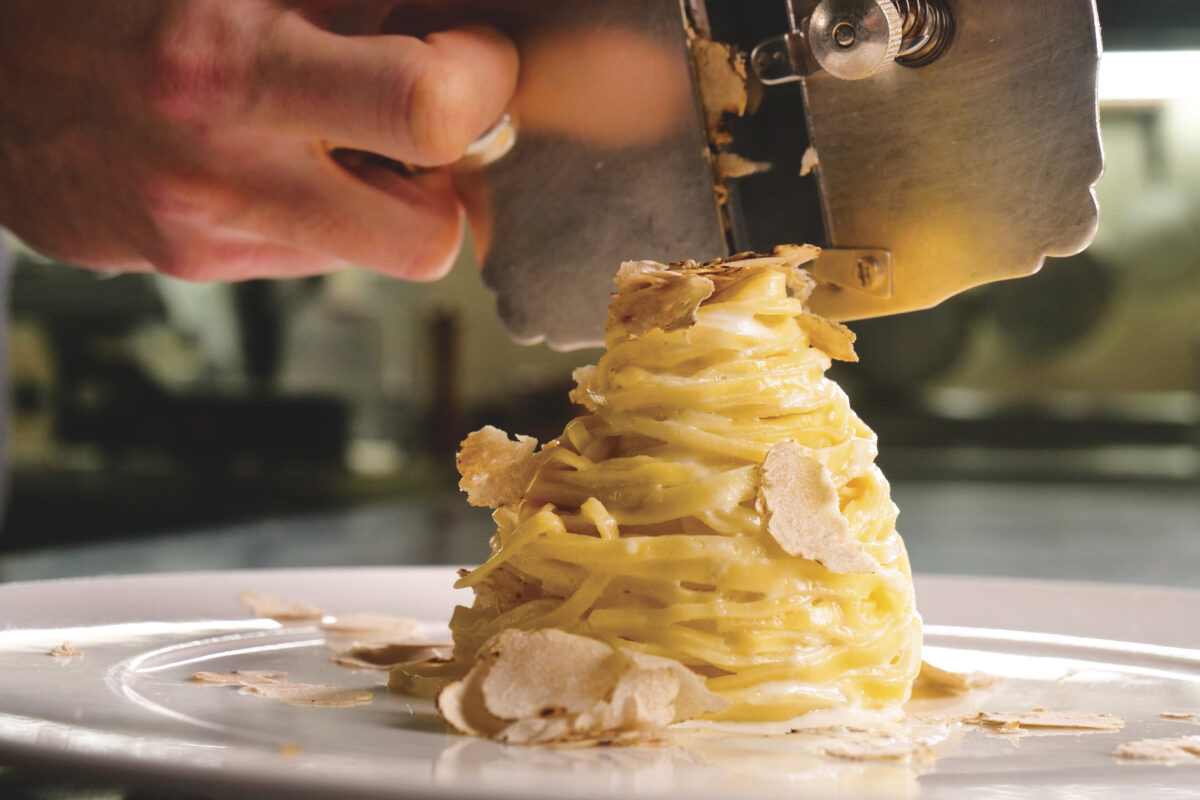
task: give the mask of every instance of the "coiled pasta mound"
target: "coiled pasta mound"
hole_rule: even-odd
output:
[[[497,507],[491,558],[458,581],[475,592],[475,603],[454,612],[455,659],[451,664],[401,668],[392,678],[393,687],[424,694],[470,669],[481,646],[500,630],[556,628],[680,662],[706,678],[707,688],[731,702],[719,719],[784,720],[814,709],[839,706],[886,707],[905,701],[920,664],[920,628],[906,553],[895,527],[897,512],[876,464],[876,437],[853,412],[843,391],[825,376],[832,355],[853,360],[852,335],[842,327],[805,312],[811,282],[799,267],[816,249],[790,247],[764,257],[741,257],[705,265],[624,264],[606,332],[607,351],[596,366],[579,370],[573,398],[589,411],[568,424],[561,437],[535,452],[532,439],[513,441],[491,428],[466,440],[459,461],[472,502]]]

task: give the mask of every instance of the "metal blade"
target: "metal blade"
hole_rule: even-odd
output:
[[[576,58],[565,59],[524,52],[522,86],[545,87],[537,121],[517,114],[519,133],[515,149],[485,170],[493,228],[483,271],[484,282],[496,293],[498,311],[512,337],[523,343],[545,342],[555,350],[602,344],[606,311],[617,268],[623,260],[650,259],[664,261],[716,258],[728,253],[714,198],[706,139],[692,93],[684,25],[678,0],[612,0],[602,3],[560,3],[543,5],[533,49],[541,42],[549,49],[574,46]],[[553,108],[545,108],[546,96],[560,98]]]
[[[936,63],[912,70],[895,65],[864,81],[841,81],[819,72],[804,79],[806,99],[831,246],[846,249],[875,248],[891,251],[892,270],[890,295],[821,286],[810,301],[815,312],[843,320],[898,313],[931,306],[974,285],[1036,273],[1046,256],[1067,256],[1081,251],[1093,240],[1099,220],[1094,188],[1104,170],[1096,99],[1100,41],[1093,0],[950,0],[958,29],[951,47]]]

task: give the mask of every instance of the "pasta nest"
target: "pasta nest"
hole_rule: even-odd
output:
[[[597,365],[578,370],[572,398],[587,410],[536,453],[534,441],[486,429],[465,442],[459,465],[472,500],[497,507],[491,557],[458,581],[475,592],[474,604],[454,612],[455,660],[447,665],[404,672],[392,681],[424,694],[470,668],[482,644],[501,630],[556,628],[680,662],[706,678],[707,688],[731,702],[719,719],[780,720],[828,706],[888,707],[905,701],[920,664],[920,630],[909,566],[887,480],[876,465],[876,435],[853,413],[845,393],[825,375],[832,356],[854,361],[851,332],[805,310],[812,283],[800,265],[815,255],[815,248],[789,247],[768,256],[743,256],[709,264],[633,262],[622,267],[606,331],[606,352]]]

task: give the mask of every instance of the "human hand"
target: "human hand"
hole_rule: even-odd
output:
[[[121,0],[4,0],[0,5],[0,223],[45,254],[70,263],[110,270],[155,270],[196,281],[311,275],[351,263],[399,277],[423,281],[444,275],[457,254],[463,227],[463,207],[447,169],[503,112],[516,86],[517,54],[511,42],[496,30],[476,24],[419,37],[399,35],[343,36],[337,20],[379,20],[401,3],[396,0]],[[424,169],[406,178],[370,159],[335,158],[336,150],[365,151]]]

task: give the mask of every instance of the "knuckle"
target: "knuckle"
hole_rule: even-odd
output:
[[[237,17],[236,5],[216,2],[198,2],[179,6],[177,11],[169,15],[151,37],[140,64],[139,87],[144,97],[161,113],[172,118],[201,121],[235,116],[243,112],[253,99],[253,70],[258,28]]]
[[[461,223],[447,222],[440,229],[428,236],[411,252],[400,270],[408,279],[416,281],[433,281],[439,279],[449,272],[459,254],[462,242]]]
[[[156,231],[155,244],[146,257],[155,270],[163,274],[186,281],[203,282],[219,278],[222,270],[221,260],[215,257],[214,247],[223,234],[243,227],[252,204],[242,193],[232,186],[208,177],[164,174],[155,177],[144,185],[143,201],[152,224]]]
[[[222,260],[222,280],[246,280],[269,274],[273,266],[279,264],[281,260],[275,248],[264,242],[250,242],[225,255]]]
[[[317,198],[305,197],[286,208],[280,209],[277,213],[281,218],[278,228],[282,230],[287,241],[312,243],[316,248],[322,251],[330,249],[330,244],[354,233],[354,228],[333,209],[329,208]]]
[[[399,116],[406,121],[412,145],[420,157],[432,164],[450,163],[461,158],[476,134],[475,128],[479,112],[476,85],[466,68],[445,58],[434,58],[423,64],[413,81],[409,90],[406,107]]]
[[[200,206],[195,196],[198,184],[194,181],[182,179],[172,175],[160,175],[148,180],[143,190],[145,207],[153,218],[166,220],[191,218],[197,214]]]
[[[154,177],[145,186],[145,203],[150,215],[164,225],[181,224],[201,228],[232,226],[244,211],[246,204],[239,194],[224,184],[204,177],[165,174]]]
[[[177,241],[163,244],[151,259],[154,268],[160,273],[178,279],[193,282],[203,282],[212,280],[213,263],[205,257],[197,242]]]

